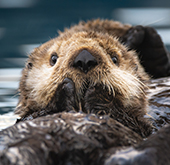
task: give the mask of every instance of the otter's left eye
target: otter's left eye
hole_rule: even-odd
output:
[[[51,56],[50,63],[51,66],[54,66],[56,64],[58,56],[57,57],[57,53],[53,53]]]
[[[117,57],[113,57],[112,60],[114,64],[118,65],[118,61]]]

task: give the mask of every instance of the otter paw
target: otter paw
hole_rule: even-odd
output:
[[[155,78],[169,76],[170,74],[170,64],[169,55],[165,48],[161,38],[154,28],[150,27],[136,26],[134,26],[127,32],[125,36],[122,37],[122,42],[130,48],[128,49],[133,49],[137,51],[139,54],[139,58],[141,59],[141,63],[144,67],[146,71],[147,72],[152,76]]]
[[[162,40],[160,36],[154,28],[150,27],[144,27],[145,29],[145,38],[144,43],[147,47],[149,44],[150,47],[155,48],[160,47],[164,47]]]
[[[156,30],[151,27],[145,27],[145,37],[143,43],[137,48],[140,53],[139,56],[142,62],[142,64],[147,72],[149,73],[155,78],[163,77],[168,76],[170,75],[170,60],[169,55],[164,45],[160,36],[156,31]]]
[[[105,161],[105,165],[156,165],[157,163],[157,161],[155,155],[156,150],[150,148],[140,151],[138,151],[132,148],[130,148],[125,150],[119,151],[117,152]]]
[[[159,47],[164,47],[162,40],[160,36],[156,31],[154,28],[150,27],[145,27],[140,25],[132,27],[128,32],[127,32],[125,36],[123,36],[123,42],[131,49],[136,49],[138,52],[138,49],[145,48],[151,48],[153,49]]]
[[[62,93],[63,91],[64,93],[67,97],[73,97],[75,88],[74,85],[73,81],[71,79],[67,78],[65,78],[62,83],[61,86]]]
[[[84,106],[83,111],[87,113],[87,112],[90,113],[94,113],[100,115],[108,114],[110,110],[108,107],[108,105],[113,99],[113,95],[110,95],[107,89],[103,89],[102,85],[95,85],[97,86],[88,88],[85,94],[84,99]]]
[[[71,79],[67,78],[65,78],[61,84],[60,83],[56,91],[55,95],[52,99],[51,103],[49,104],[53,109],[57,109],[58,112],[65,111],[69,111],[75,109],[76,109],[75,88],[74,83]]]
[[[144,39],[145,34],[145,30],[143,26],[137,26],[133,27],[129,30],[128,31],[124,37],[123,35],[123,43],[131,49],[136,49],[136,47],[138,47],[141,43],[142,45],[142,43]]]

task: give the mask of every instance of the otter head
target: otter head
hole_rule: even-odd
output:
[[[118,41],[118,39],[106,33],[103,33],[91,31],[78,31],[76,32],[69,30],[64,33],[61,33],[59,37],[55,38],[35,49],[31,54],[23,71],[20,86],[20,99],[16,111],[22,117],[35,111],[45,110],[53,98],[53,104],[55,101],[54,97],[60,84],[67,78],[71,80],[74,83],[76,99],[76,104],[84,100],[87,91],[92,88],[99,89],[108,95],[113,99],[118,101],[122,107],[126,108],[129,107],[145,107],[141,101],[145,102],[145,86],[142,82],[148,79],[148,77],[140,64],[137,56],[134,51],[128,51],[128,49]],[[57,106],[58,102],[53,108],[54,110]]]

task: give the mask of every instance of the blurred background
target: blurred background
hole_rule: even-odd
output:
[[[170,0],[145,0],[141,1],[131,0],[69,0],[6,0],[0,0],[0,129],[1,129],[15,122],[16,116],[14,116],[13,112],[18,100],[17,90],[22,68],[28,55],[32,49],[49,40],[49,39],[57,36],[57,30],[63,30],[64,28],[77,23],[81,20],[86,20],[98,18],[108,19],[112,19],[135,25],[139,25],[139,24],[156,28],[167,48],[170,52]]]

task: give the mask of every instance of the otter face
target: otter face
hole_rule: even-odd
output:
[[[20,100],[16,112],[23,116],[30,112],[39,111],[46,108],[54,97],[60,84],[67,78],[71,80],[74,83],[76,104],[77,104],[83,100],[88,89],[97,88],[106,93],[114,99],[120,101],[123,107],[132,107],[142,103],[135,100],[145,100],[145,86],[142,81],[149,79],[144,71],[134,51],[128,51],[126,47],[121,44],[117,39],[107,34],[96,32],[89,32],[85,31],[75,32],[68,31],[63,33],[57,38],[53,39],[37,48],[33,52],[29,57],[25,68],[23,71],[20,86]]]

